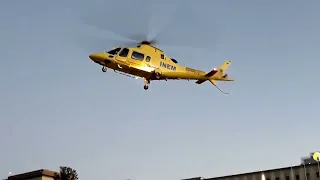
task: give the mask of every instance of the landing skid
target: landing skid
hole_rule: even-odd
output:
[[[114,72],[115,72],[122,75],[130,77],[136,79],[140,78],[141,77],[130,75],[132,74],[125,73],[118,71],[114,70]],[[150,84],[150,80],[145,78],[144,81],[145,84],[144,87],[145,90],[148,90],[149,86],[148,85]]]
[[[137,79],[141,77],[131,75],[127,73],[119,72],[121,71],[114,70],[114,72],[122,75],[136,79]]]
[[[126,73],[125,73],[115,70],[113,71],[115,72],[122,75],[137,79],[141,77],[134,76]],[[146,90],[148,90],[150,82],[150,79],[146,79],[145,77],[144,81],[144,85],[145,83],[144,88]],[[107,67],[103,66],[102,68],[102,72],[107,72]]]

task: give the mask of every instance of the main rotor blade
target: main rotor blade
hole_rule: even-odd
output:
[[[100,29],[101,30],[112,32],[116,36],[124,38],[130,40],[140,41],[147,40],[148,36],[148,31],[150,11],[150,0],[111,0],[111,2],[101,1],[92,1],[96,3],[92,3],[87,9],[90,14],[81,18],[83,23]]]
[[[198,11],[203,8],[193,7],[185,3],[177,2],[171,0],[167,2],[161,1],[162,2],[156,1],[153,9],[150,0],[110,0],[107,2],[104,0],[92,0],[86,7],[87,15],[80,17],[83,23],[104,32],[106,37],[111,35],[115,38],[123,39],[116,42],[115,46],[119,45],[123,42],[125,46],[135,44],[134,46],[143,41],[151,41],[153,45],[168,46],[184,46],[196,48],[211,48],[216,44],[219,39],[219,30],[214,23],[212,15],[205,14],[209,11]],[[157,14],[151,12],[157,11],[158,9],[158,17],[151,18]],[[151,31],[156,31],[156,33],[151,33]],[[165,18],[162,16],[171,16]],[[102,40],[97,40],[98,42]]]
[[[218,27],[213,21],[214,17],[206,15],[206,12],[201,12],[195,7],[188,6],[187,4],[182,4],[176,12],[174,17],[171,19],[171,23],[164,27],[164,29],[157,34],[154,38],[158,41],[158,44],[169,46],[186,46],[196,48],[212,48],[220,38],[219,37],[220,31]]]
[[[89,53],[107,51],[112,50],[110,49],[123,46],[127,46],[130,47],[137,46],[139,43],[137,41],[129,40],[125,40],[113,39],[104,37],[97,35],[89,35],[85,36],[80,36],[75,38],[75,41],[78,47],[82,49],[87,53]]]

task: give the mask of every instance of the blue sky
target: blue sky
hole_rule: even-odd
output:
[[[320,1],[277,0],[259,1],[251,0],[233,1],[229,0],[211,1],[154,1],[148,6],[139,1],[137,7],[131,2],[131,11],[127,11],[129,2],[123,0],[116,2],[97,0],[47,1],[32,0],[28,1],[0,1],[0,52],[1,56],[0,73],[1,88],[0,99],[0,140],[1,154],[0,176],[5,177],[9,172],[18,173],[42,168],[57,170],[60,165],[71,166],[77,170],[81,179],[147,180],[151,178],[157,180],[164,179],[173,180],[197,176],[210,177],[298,164],[300,157],[319,149],[313,138],[319,136],[319,87],[320,27]],[[237,81],[233,83],[219,83],[220,87],[231,94],[227,96],[222,94],[209,83],[198,85],[191,81],[152,82],[148,91],[143,90],[143,80],[135,80],[110,72],[102,73],[99,66],[89,61],[89,53],[110,49],[115,43],[116,38],[108,29],[127,35],[147,30],[148,20],[150,36],[162,28],[159,45],[168,55],[176,58],[180,64],[208,71],[229,59],[233,62],[228,72]],[[102,26],[98,28],[85,24],[83,19]]]

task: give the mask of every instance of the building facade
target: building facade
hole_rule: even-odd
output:
[[[320,170],[320,166],[319,162],[320,158],[319,155],[320,155],[319,151],[317,152],[312,152],[309,156],[301,158],[301,164],[296,166],[281,168],[261,171],[232,175],[218,177],[210,178],[204,178],[198,177],[186,179],[183,180],[320,180],[319,174]]]
[[[305,157],[302,157],[301,160],[301,164],[309,164],[318,163],[316,159],[314,159],[313,155],[318,152],[320,152],[318,151],[316,152],[311,152],[309,156]],[[319,159],[318,160],[319,162]]]
[[[297,166],[274,169],[262,171],[253,172],[240,174],[224,176],[211,178],[199,178],[201,177],[186,179],[189,180],[320,180],[319,173],[320,170],[319,163],[309,163],[307,164],[302,164]]]
[[[38,170],[30,172],[19,174],[11,176],[8,177],[7,180],[53,180],[55,175],[57,172],[44,169],[40,169],[42,170]]]

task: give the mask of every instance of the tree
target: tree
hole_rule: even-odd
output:
[[[60,166],[60,173],[56,173],[54,176],[54,180],[78,180],[78,174],[77,174],[76,170],[73,169],[69,167],[65,166]]]

